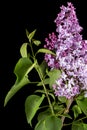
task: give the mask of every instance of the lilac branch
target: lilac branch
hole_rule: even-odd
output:
[[[66,110],[65,108],[64,114],[68,114],[69,112],[69,110],[73,101],[73,98],[72,98],[68,100]],[[62,123],[63,124],[64,124],[65,116],[63,116],[61,117]]]

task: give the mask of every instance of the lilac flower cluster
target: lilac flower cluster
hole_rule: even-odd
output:
[[[56,96],[64,96],[69,99],[72,97],[73,97],[83,91],[84,91],[86,97],[87,95],[87,56],[87,40],[83,40],[82,35],[79,33],[82,31],[82,27],[79,24],[79,22],[76,16],[75,8],[71,2],[66,3],[68,4],[67,7],[63,6],[60,7],[61,10],[54,22],[56,23],[56,35],[54,32],[51,34],[49,34],[49,38],[45,38],[46,44],[44,47],[55,52],[56,54],[56,56],[54,56],[50,54],[45,54],[45,60],[50,68],[53,69],[60,69],[62,72],[60,77],[55,83],[53,86],[53,89]]]

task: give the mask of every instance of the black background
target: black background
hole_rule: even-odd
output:
[[[8,130],[17,129],[30,130],[31,128],[27,123],[24,110],[24,104],[25,100],[28,95],[32,94],[35,86],[30,86],[22,88],[9,102],[5,108],[3,107],[4,101],[4,99],[7,93],[8,92],[15,81],[15,76],[13,73],[14,67],[16,63],[20,57],[20,53],[19,50],[22,43],[26,42],[26,38],[25,29],[27,28],[30,32],[34,30],[34,29],[38,29],[35,36],[37,40],[38,39],[42,41],[42,45],[43,47],[45,37],[47,37],[49,32],[55,31],[55,25],[54,20],[59,12],[60,10],[59,6],[63,5],[67,5],[68,0],[30,0],[32,1],[16,2],[15,1],[9,2],[3,2],[1,5],[2,9],[1,7],[0,26],[1,26],[0,33],[1,31],[0,38],[0,87],[0,130],[10,129]],[[87,6],[86,1],[78,0],[71,0],[73,1],[68,1],[73,3],[76,9],[76,13],[80,24],[83,28],[82,34],[84,39],[87,39]]]

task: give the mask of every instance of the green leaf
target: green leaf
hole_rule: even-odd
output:
[[[5,98],[4,105],[5,106],[6,106],[9,100],[19,91],[22,87],[26,85],[30,82],[27,77],[25,77],[19,82],[16,81],[14,85],[12,87],[7,94]]]
[[[77,100],[82,100],[84,97],[84,93],[82,93],[75,98]]]
[[[55,56],[57,55],[53,52],[47,49],[43,48],[42,48],[38,50],[36,54],[39,53],[44,53],[51,54]]]
[[[39,93],[37,92],[41,93],[45,93],[45,91],[43,90],[35,90],[35,93]]]
[[[62,103],[66,103],[67,100],[66,97],[58,97],[59,101]]]
[[[20,52],[22,57],[27,57],[27,47],[28,43],[24,43],[24,45],[23,43],[20,49]]]
[[[78,99],[76,99],[76,101],[78,105],[86,116],[87,114],[87,98],[84,98],[80,100]]]
[[[72,119],[72,117],[68,114],[62,114],[62,116],[64,116],[70,119]]]
[[[54,108],[56,115],[57,116],[62,116],[63,113],[65,109],[63,105],[55,105]]]
[[[26,28],[25,32],[26,30],[26,35],[28,39],[29,33],[29,32]]]
[[[36,28],[33,32],[29,33],[28,38],[30,42],[31,42],[31,41],[35,34],[36,32]]]
[[[55,97],[53,93],[48,93],[48,95],[50,95],[55,101]]]
[[[41,41],[37,40],[33,40],[33,43],[37,46],[39,46],[41,43]]]
[[[61,130],[62,126],[62,122],[61,119],[54,116],[51,116],[47,118],[46,121],[46,126],[47,130],[54,130],[52,129],[57,130]]]
[[[47,130],[46,126],[45,125],[45,120],[40,120],[36,125],[34,130]]]
[[[43,120],[40,120],[35,127],[35,130],[61,130],[62,126],[62,122],[61,119],[54,116],[49,116]]]
[[[41,93],[46,94],[44,90],[36,90],[35,93],[39,93],[37,92]],[[48,90],[48,95],[50,95],[55,101],[55,97],[53,93],[50,93]]]
[[[47,110],[39,113],[38,117],[38,121],[39,121],[43,120],[49,116],[53,115],[52,114],[50,110],[48,108]]]
[[[40,68],[43,76],[45,76],[46,72],[46,68],[48,67],[46,61],[45,63],[44,59],[40,65]]]
[[[74,121],[72,124],[72,129],[70,130],[82,130],[87,130],[87,128],[85,129],[84,128],[84,126],[82,122],[78,121]]]
[[[84,130],[87,130],[87,124],[85,124],[83,123]]]
[[[74,105],[72,109],[74,113],[74,118],[77,118],[79,114],[83,113],[82,112],[79,106],[78,105]]]
[[[10,99],[19,91],[22,87],[30,82],[28,78],[28,75],[27,74],[33,69],[36,64],[36,62],[32,64],[31,60],[27,58],[20,58],[16,65],[14,70],[14,74],[15,74],[17,78],[14,85],[12,87],[7,94],[5,98],[4,107]]]
[[[64,109],[64,105],[61,105],[57,103],[55,103],[54,106],[54,110],[58,110],[56,111],[58,112],[62,110],[64,111],[65,107]]]
[[[57,69],[55,69],[51,70],[48,74],[48,75],[50,78],[49,85],[52,90],[52,85],[56,83],[55,82],[59,77],[60,79],[61,71]]]
[[[39,107],[41,104],[45,96],[43,93],[42,97],[36,95],[32,95],[28,96],[25,102],[25,110],[27,121],[30,125],[32,125],[31,122],[37,111],[38,111]]]

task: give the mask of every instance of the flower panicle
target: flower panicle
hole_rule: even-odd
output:
[[[76,15],[75,9],[72,3],[70,2],[68,2],[66,8],[63,4],[60,8],[61,10],[57,17],[54,21],[56,24],[56,29],[55,33],[49,34],[49,38],[47,38],[45,39],[46,45],[45,43],[44,47],[55,52],[56,54],[55,58],[53,55],[49,54],[45,54],[45,60],[50,68],[51,69],[62,69],[62,73],[60,78],[57,80],[53,86],[53,89],[56,96],[64,96],[69,99],[72,97],[73,97],[78,94],[80,94],[81,91],[84,91],[85,95],[87,95],[87,82],[86,84],[87,78],[87,40],[83,40],[83,38],[81,34],[80,34],[83,28],[79,25],[79,23],[78,19]]]

